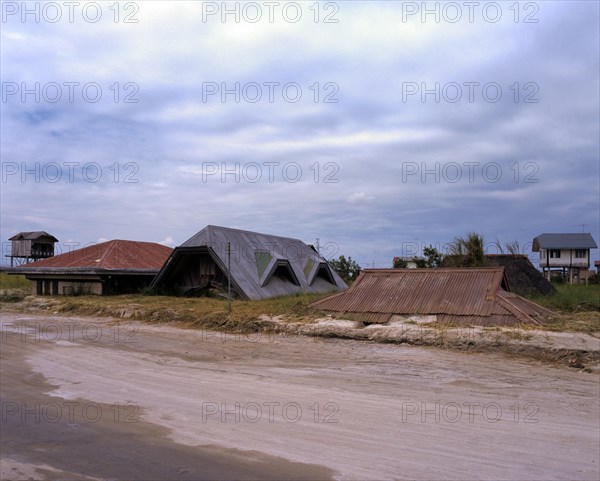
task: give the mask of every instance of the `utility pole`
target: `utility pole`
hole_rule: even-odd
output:
[[[227,308],[228,312],[231,313],[231,244],[229,241],[227,245],[228,265],[228,287]]]

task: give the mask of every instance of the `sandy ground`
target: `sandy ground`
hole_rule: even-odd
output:
[[[91,318],[44,317],[4,312],[1,320],[2,480],[33,479],[169,480],[180,479],[306,479],[538,480],[565,479],[600,479],[600,381],[597,374],[531,360],[513,359],[497,354],[468,354],[431,348],[326,338],[271,334],[242,336]]]

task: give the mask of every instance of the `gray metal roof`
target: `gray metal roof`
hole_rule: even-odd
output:
[[[162,285],[163,280],[170,277],[169,271],[176,263],[177,256],[196,251],[202,256],[200,249],[210,255],[222,271],[226,273],[228,262],[228,243],[231,247],[231,276],[232,284],[242,297],[250,299],[259,299],[303,292],[323,293],[347,288],[346,284],[318,253],[299,239],[278,236],[218,226],[209,225],[175,249],[154,281],[153,286]],[[284,279],[277,275],[281,270],[285,271],[291,280]]]
[[[537,252],[541,249],[593,249],[598,247],[590,233],[545,233],[534,238],[532,251]]]
[[[32,231],[30,232],[22,232],[13,236],[8,240],[37,240],[41,238],[46,238],[49,240],[53,240],[54,242],[58,242],[58,239],[44,231]]]

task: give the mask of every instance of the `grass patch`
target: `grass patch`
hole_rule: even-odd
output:
[[[0,272],[0,289],[30,289],[31,286],[29,281],[22,275],[9,275],[5,272]]]
[[[576,284],[572,285],[566,284],[553,284],[557,291],[557,293],[551,296],[531,297],[531,300],[553,311],[565,314],[570,314],[580,312],[600,312],[600,284],[591,284],[587,286],[583,284]]]
[[[560,332],[581,332],[591,334],[600,332],[600,313],[591,311],[562,314],[541,326],[540,328],[544,330]]]

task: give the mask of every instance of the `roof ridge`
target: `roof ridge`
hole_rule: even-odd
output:
[[[257,235],[273,237],[284,239],[295,240],[293,241],[304,242],[300,238],[285,236],[254,231],[243,229],[229,227],[223,226],[219,226],[210,224],[196,234],[196,235],[206,229],[217,229],[233,231],[242,232],[250,234]]]
[[[492,277],[491,284],[488,289],[487,295],[486,296],[486,300],[495,300],[498,292],[501,286],[505,276],[505,270],[503,266],[500,266],[498,272]]]
[[[115,248],[116,243],[117,244],[118,240],[111,240],[106,242],[109,245],[105,251],[100,257],[98,265],[101,266],[107,257],[109,253],[113,251]],[[96,246],[104,244],[104,241],[103,243],[97,244],[96,245]]]
[[[516,317],[520,321],[526,323],[530,322],[535,325],[541,325],[541,322],[531,316],[515,305],[507,298],[502,295],[502,293],[498,293],[501,294],[497,296],[496,299],[502,307],[506,309]],[[521,297],[517,296],[515,293],[515,297]]]

